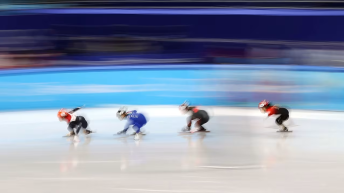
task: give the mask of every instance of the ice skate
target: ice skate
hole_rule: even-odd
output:
[[[201,126],[202,127],[200,127],[197,129],[190,131],[192,133],[201,132],[199,133],[211,132],[205,129],[205,128]]]
[[[83,131],[85,135],[88,135],[92,133],[96,133],[93,131],[85,129],[84,131]]]
[[[140,133],[136,133],[134,139],[136,140],[140,140],[141,136],[141,134]]]
[[[71,132],[69,133],[62,137],[74,137],[75,135],[75,133],[73,132]]]
[[[190,132],[191,130],[191,128],[189,127],[185,127],[180,131],[183,132]]]
[[[127,132],[123,130],[121,131],[120,131],[116,134],[119,135],[125,135],[126,133]]]
[[[139,134],[141,135],[145,135],[147,134],[142,131],[140,131]],[[138,133],[134,132],[131,134],[133,136],[137,134]]]
[[[283,130],[283,132],[288,132],[289,131],[287,127],[284,127]]]
[[[210,132],[208,131],[203,127],[201,126],[198,130],[197,132]]]
[[[283,128],[276,132],[293,132],[289,130],[288,129],[288,128],[284,126],[281,127]]]

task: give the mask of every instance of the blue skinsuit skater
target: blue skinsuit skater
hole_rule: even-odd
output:
[[[126,108],[123,107],[119,109],[117,113],[117,116],[120,120],[127,119],[127,123],[122,131],[118,132],[117,134],[119,135],[126,134],[127,130],[132,126],[132,127],[135,132],[135,138],[137,141],[140,137],[140,130],[147,122],[146,118],[143,114],[139,113],[138,114],[136,110],[126,112]]]

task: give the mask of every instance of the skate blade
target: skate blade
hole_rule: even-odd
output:
[[[192,134],[192,133],[188,131],[189,132],[177,132],[180,134]]]
[[[206,131],[202,131],[194,130],[196,131],[191,131],[191,133],[206,133],[211,131],[205,130]]]
[[[291,130],[287,131],[275,131],[278,132],[285,133],[292,132],[294,131],[289,131]]]
[[[265,128],[279,129],[279,127],[277,126],[266,126]],[[293,127],[297,127],[300,125],[285,125],[289,128]]]
[[[148,134],[146,133],[140,133],[140,135],[143,135],[141,136]],[[130,136],[135,136],[136,132],[135,134],[130,134]]]

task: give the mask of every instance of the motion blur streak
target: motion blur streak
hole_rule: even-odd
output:
[[[344,162],[343,123],[344,97],[343,10],[321,8],[344,8],[344,2],[326,1],[238,1],[234,0],[218,1],[124,1],[74,1],[68,0],[38,1],[16,0],[12,2],[1,1],[0,10],[0,129],[0,193],[7,193],[126,193],[149,192],[174,193],[301,193],[344,192],[343,177]]]

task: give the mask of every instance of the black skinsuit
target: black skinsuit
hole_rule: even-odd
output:
[[[203,110],[199,110],[198,108],[194,107],[189,107],[189,109],[192,113],[192,114],[187,120],[187,126],[191,128],[192,120],[198,119],[198,122],[197,120],[196,125],[200,127],[200,130],[205,130],[202,125],[208,122],[210,118],[207,112]]]

